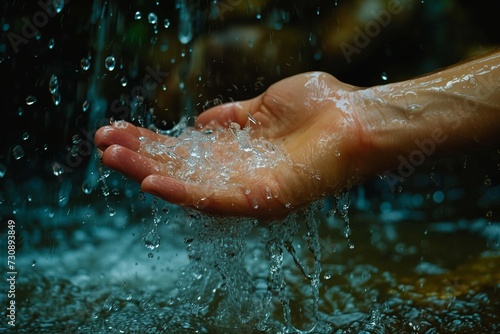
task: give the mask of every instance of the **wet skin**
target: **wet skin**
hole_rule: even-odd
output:
[[[142,190],[172,203],[195,208],[209,213],[267,218],[281,218],[291,211],[323,196],[339,193],[364,179],[398,167],[404,159],[411,162],[420,157],[419,164],[428,159],[435,159],[447,154],[499,144],[500,116],[500,52],[494,52],[425,76],[402,82],[368,88],[355,87],[341,82],[327,73],[314,72],[297,75],[275,83],[265,93],[250,100],[217,106],[199,115],[195,126],[201,130],[220,127],[227,128],[232,121],[244,127],[251,116],[256,124],[250,122],[253,137],[262,138],[278,146],[289,155],[293,164],[282,164],[253,177],[237,174],[226,187],[215,189],[175,179],[162,172],[165,156],[153,156],[141,149],[140,136],[161,142],[177,140],[124,122],[98,129],[95,138],[96,145],[103,151],[102,159],[105,164],[140,183]],[[269,188],[273,195],[269,200],[266,194]],[[256,199],[258,208],[252,204]]]

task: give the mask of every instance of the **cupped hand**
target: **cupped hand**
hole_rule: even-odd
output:
[[[202,174],[196,182],[175,178],[175,168],[182,168],[185,161],[182,155],[156,154],[144,149],[144,142],[157,143],[162,147],[174,147],[180,139],[163,135],[123,122],[101,128],[97,132],[95,138],[96,145],[103,151],[102,160],[106,165],[141,183],[141,189],[170,202],[215,214],[272,218],[283,217],[295,208],[303,206],[320,197],[339,192],[356,182],[357,158],[363,145],[363,133],[353,104],[356,87],[342,83],[329,74],[318,72],[312,72],[294,76],[275,83],[262,94],[250,100],[220,105],[201,113],[196,120],[196,129],[202,131],[209,129],[227,129],[231,123],[238,123],[240,127],[251,126],[249,133],[252,138],[267,141],[285,153],[286,158],[274,165],[253,170],[250,174],[244,172],[246,161],[231,161],[231,168],[235,170],[222,185],[214,186],[211,178],[218,172]],[[233,151],[229,146],[227,150],[214,150],[215,160],[228,161]],[[208,164],[198,168],[211,168]]]

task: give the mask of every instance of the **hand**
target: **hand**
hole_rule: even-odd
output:
[[[363,144],[362,131],[352,104],[355,87],[340,82],[329,74],[314,72],[294,76],[283,80],[273,85],[264,93],[250,100],[220,105],[200,114],[196,121],[196,127],[202,130],[221,127],[227,128],[231,122],[237,123],[243,128],[247,123],[252,126],[251,137],[262,138],[278,147],[287,154],[291,163],[281,163],[272,168],[262,169],[255,174],[234,173],[224,187],[215,188],[173,178],[164,165],[172,160],[166,155],[153,155],[141,148],[143,144],[139,138],[145,137],[152,142],[175,144],[178,140],[124,122],[98,129],[95,138],[96,145],[104,151],[102,159],[106,165],[141,183],[142,190],[172,203],[190,207],[214,214],[275,218],[284,216],[295,208],[303,206],[320,197],[339,192],[356,182],[356,162]],[[250,113],[256,124],[248,123]],[[235,170],[245,161],[235,163]],[[225,154],[218,151],[213,154]]]

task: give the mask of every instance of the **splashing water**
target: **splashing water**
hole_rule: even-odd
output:
[[[293,164],[289,156],[277,146],[264,140],[251,137],[251,127],[246,127],[242,130],[237,123],[231,123],[228,129],[218,129],[202,132],[189,128],[176,138],[169,138],[162,142],[152,141],[145,137],[141,137],[142,144],[141,151],[164,162],[158,171],[179,180],[204,187],[208,193],[230,186],[242,187],[243,183],[252,185],[252,180],[256,181],[269,179],[270,174],[280,166]]]
[[[194,236],[185,239],[191,262],[190,268],[183,272],[184,277],[180,287],[182,298],[177,297],[181,305],[192,305],[197,314],[204,315],[215,312],[217,321],[225,326],[229,323],[236,328],[248,326],[269,332],[279,329],[288,332],[296,332],[293,309],[291,305],[292,287],[287,285],[289,265],[294,265],[309,284],[310,290],[305,302],[310,313],[307,332],[320,330],[324,332],[328,325],[321,322],[318,310],[321,269],[321,250],[315,213],[321,206],[316,202],[309,209],[291,214],[283,221],[267,223],[260,251],[265,251],[269,268],[259,265],[259,272],[251,274],[245,260],[247,247],[246,239],[258,222],[250,218],[216,217],[194,212],[190,213],[188,221],[194,231]],[[179,180],[205,188],[210,193],[233,186],[241,187],[245,184],[260,181],[284,163],[289,166],[294,163],[285,151],[261,138],[253,138],[250,125],[242,129],[237,123],[231,123],[227,129],[220,128],[200,131],[183,126],[178,137],[168,137],[163,141],[154,141],[142,136],[140,152],[163,162],[158,168],[158,172]],[[158,225],[158,199],[154,198],[152,207],[153,221],[142,220],[145,224],[142,239],[145,246],[152,251],[159,246]],[[300,224],[308,229],[302,240],[306,240],[307,246],[296,248],[296,239]],[[300,260],[303,250],[310,251],[312,262],[306,263]],[[276,311],[281,305],[283,323],[276,322]],[[273,199],[269,186],[266,190],[266,199]],[[247,188],[245,192],[250,198],[253,192]],[[348,203],[341,211],[347,214]],[[211,309],[216,299],[217,310]],[[259,208],[254,197],[254,207]],[[114,126],[120,126],[120,122],[115,122]],[[267,271],[268,277],[262,276]]]
[[[319,319],[318,309],[321,266],[320,261],[319,235],[315,215],[321,203],[314,203],[308,208],[292,214],[282,221],[268,222],[261,226],[258,221],[249,218],[217,217],[195,212],[188,212],[188,220],[193,232],[185,241],[191,263],[183,272],[178,288],[176,301],[181,305],[190,305],[200,316],[211,317],[219,327],[238,331],[254,329],[270,333],[327,333],[331,327]],[[299,302],[306,309],[310,310],[311,315],[306,326],[310,329],[300,330],[294,322],[297,310],[291,307],[291,301],[297,297],[297,292],[294,284],[288,286],[287,281],[297,280],[296,270],[300,270],[302,279],[309,281],[310,293],[304,293],[305,299]],[[305,249],[299,240],[306,241],[310,254],[314,260],[311,267],[301,262],[299,257],[304,255],[303,251],[297,252],[296,248]],[[256,257],[249,259],[249,254],[261,253],[268,261],[262,261]],[[300,225],[304,226],[303,219],[308,219],[307,230],[302,237]],[[295,266],[295,270],[290,271],[290,266]],[[297,282],[300,286],[305,285]]]
[[[160,237],[158,233],[158,224],[162,217],[158,215],[158,199],[159,198],[155,197],[152,204],[151,208],[153,219],[149,221],[144,218],[142,220],[144,224],[144,227],[142,235],[142,241],[145,247],[151,250],[157,249],[160,245]]]

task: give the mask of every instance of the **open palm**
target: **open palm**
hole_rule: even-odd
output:
[[[245,172],[244,160],[232,162],[234,170],[223,187],[208,186],[212,174],[203,174],[201,182],[195,183],[173,177],[172,169],[180,168],[183,160],[173,159],[166,154],[154,154],[144,149],[144,137],[150,143],[168,143],[170,148],[177,143],[177,138],[169,137],[123,122],[97,130],[95,138],[96,145],[104,151],[102,159],[106,165],[141,183],[142,190],[155,195],[175,204],[191,207],[211,213],[244,216],[267,217],[282,217],[295,208],[302,206],[319,197],[337,192],[349,186],[352,174],[352,164],[359,138],[359,128],[352,105],[352,94],[356,89],[340,82],[327,73],[313,72],[299,75],[285,79],[273,85],[264,93],[250,100],[217,106],[199,115],[196,121],[196,128],[202,130],[227,127],[232,123],[237,123],[242,127],[250,125],[252,129],[249,133],[252,138],[261,138],[285,152],[287,158],[271,167],[254,170],[251,174]],[[225,162],[232,149],[214,150],[215,158]],[[207,165],[199,168],[211,168]]]

